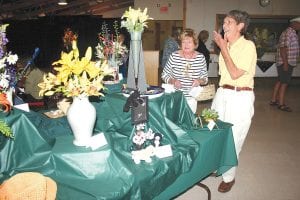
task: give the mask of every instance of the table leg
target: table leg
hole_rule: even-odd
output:
[[[208,195],[208,200],[211,200],[211,192],[208,186],[200,182],[198,182],[197,185],[202,188],[205,189]]]

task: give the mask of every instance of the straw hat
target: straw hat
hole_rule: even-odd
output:
[[[25,200],[23,199],[30,200],[55,200],[56,197],[57,187],[56,183],[50,178],[46,177],[41,174],[33,172],[26,172],[20,173],[15,175],[9,179],[4,182],[0,187],[0,200],[8,199],[11,200]]]
[[[300,23],[300,17],[298,17],[291,19],[290,22],[296,22]]]

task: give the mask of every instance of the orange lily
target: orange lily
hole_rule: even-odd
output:
[[[8,102],[7,97],[5,93],[0,93],[0,105],[1,105],[5,108],[4,111],[5,112],[9,112],[11,109],[11,105],[9,101]]]

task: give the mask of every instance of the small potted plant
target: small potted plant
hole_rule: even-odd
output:
[[[218,125],[214,122],[216,122],[219,116],[217,112],[213,109],[204,108],[201,114],[202,115],[197,115],[195,119],[194,123],[196,127],[199,126],[202,128],[203,128],[203,124],[202,119],[209,124],[209,123],[213,122],[213,124],[212,128],[215,124],[216,126]]]
[[[216,121],[218,118],[219,117],[218,112],[213,109],[210,109],[207,108],[203,109],[203,110],[201,114],[201,116],[206,122],[210,122],[211,120]]]

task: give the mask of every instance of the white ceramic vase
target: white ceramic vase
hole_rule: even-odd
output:
[[[89,143],[93,133],[94,126],[96,119],[96,110],[89,100],[88,97],[73,97],[73,102],[69,108],[67,114],[67,118],[71,128],[74,135],[74,139],[73,144],[77,146],[85,146]]]

